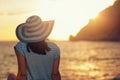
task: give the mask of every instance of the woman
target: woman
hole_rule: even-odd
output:
[[[17,76],[11,73],[8,77],[8,80],[61,80],[61,78],[59,70],[60,54],[60,50],[58,46],[55,43],[46,41],[46,39],[49,35],[52,30],[54,23],[54,21],[43,21],[37,16],[36,15],[29,17],[26,21],[26,22],[19,25],[16,30],[16,35],[19,40],[15,47],[14,47],[18,62],[18,72]]]

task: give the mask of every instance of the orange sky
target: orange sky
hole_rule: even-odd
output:
[[[0,28],[0,34],[2,34],[2,38],[1,36],[0,41],[3,40],[17,40],[16,36],[15,35],[15,30],[18,24],[25,22],[25,21],[29,16],[34,15],[39,15],[42,19],[43,20],[48,20],[53,19],[55,20],[55,24],[52,32],[49,37],[54,39],[63,40],[68,40],[70,34],[75,35],[83,26],[84,25],[88,22],[90,18],[94,18],[97,14],[99,12],[105,8],[113,4],[114,0],[1,0],[0,3],[0,23],[1,21]]]

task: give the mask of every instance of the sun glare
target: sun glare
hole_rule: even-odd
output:
[[[9,22],[9,17],[7,16],[15,17],[12,20],[11,25],[6,24],[5,26],[12,27],[10,28],[11,30],[9,31],[13,31],[14,28],[15,31],[15,27],[13,28],[13,26],[17,26],[15,25],[17,24],[13,22],[20,21],[16,23],[18,23],[23,22],[24,22],[27,17],[31,15],[39,15],[42,19],[43,20],[49,20],[54,19],[55,21],[54,27],[52,32],[49,37],[53,39],[68,40],[70,34],[75,35],[76,35],[76,31],[77,32],[88,23],[91,18],[95,18],[100,11],[113,4],[114,0],[42,0],[20,1],[16,2],[18,1],[13,0],[14,4],[16,3],[16,5],[14,7],[12,4],[11,8],[10,5],[6,5],[6,1],[4,1],[1,3],[3,8],[5,3],[6,11],[3,11],[5,9],[2,9],[2,12],[0,15],[3,15],[3,13],[6,13],[6,16],[4,16],[6,22]],[[12,32],[10,36],[14,35],[12,36],[16,37],[15,36],[14,32]],[[7,34],[6,29],[2,30]],[[26,14],[23,17],[21,14],[22,13]],[[23,5],[19,6],[17,4],[22,4],[23,2]],[[18,15],[16,12],[18,12],[20,13]],[[15,39],[15,38],[11,37],[11,39]],[[12,11],[12,13],[8,12],[11,11]],[[21,11],[22,11],[21,13],[19,12]],[[8,37],[4,38],[7,39],[7,38]],[[1,19],[0,21],[2,21]],[[1,30],[0,32],[1,34]]]
[[[55,26],[53,31],[51,35],[49,36],[52,38],[60,39],[64,39],[68,40],[70,34],[75,35],[76,35],[76,31],[77,32],[88,23],[91,18],[96,18],[98,13],[105,8],[113,4],[114,0],[108,0],[110,1],[106,0],[54,0],[48,1],[50,0],[45,0],[44,2],[43,0],[41,4],[42,5],[36,5],[36,9],[35,12],[39,14],[39,15],[43,17],[43,19],[55,19],[55,23],[54,27]],[[41,1],[38,1],[39,4]]]

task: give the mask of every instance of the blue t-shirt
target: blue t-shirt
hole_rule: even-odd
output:
[[[54,43],[50,42],[47,42],[48,47],[52,49],[51,50],[46,52],[48,54],[44,55],[39,55],[31,51],[29,53],[27,50],[26,43],[20,42],[18,42],[15,47],[16,47],[16,48],[21,55],[23,55],[26,60],[26,63],[27,67],[26,65],[27,71],[26,70],[27,74],[27,79],[30,80],[52,80],[51,74],[52,72],[52,70],[54,59],[59,57],[60,55],[60,50],[58,46]]]

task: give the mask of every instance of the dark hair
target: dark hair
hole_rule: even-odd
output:
[[[43,41],[30,43],[27,43],[27,49],[29,53],[31,48],[32,52],[36,52],[34,53],[39,54],[46,55],[46,51],[50,51],[50,49],[45,41],[44,39]]]

